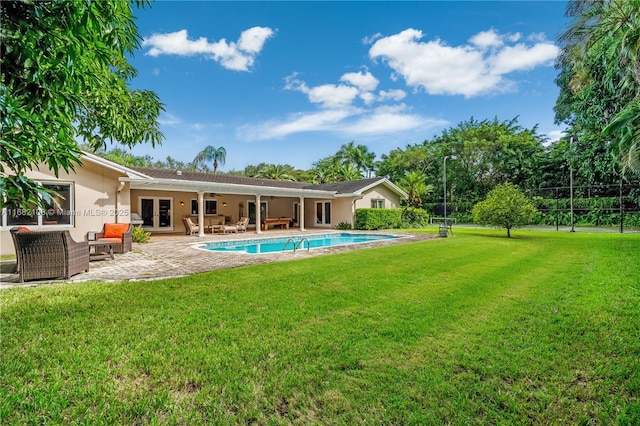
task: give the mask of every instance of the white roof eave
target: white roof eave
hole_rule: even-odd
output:
[[[408,198],[408,194],[401,189],[386,178],[381,178],[381,179],[370,184],[366,186],[351,194],[355,196],[357,195],[362,196],[363,193],[372,188],[376,186],[381,184],[400,195],[401,198],[406,199]]]
[[[146,189],[162,191],[197,192],[207,192],[225,194],[248,195],[274,196],[295,197],[299,196],[325,198],[335,198],[336,194],[332,191],[315,190],[298,188],[287,188],[221,183],[197,181],[189,181],[174,179],[158,179],[120,178],[119,180],[125,182],[129,182],[131,189]]]

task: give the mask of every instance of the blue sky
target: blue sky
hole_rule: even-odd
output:
[[[558,53],[557,38],[566,25],[565,2],[431,2],[269,2],[157,1],[149,8],[136,11],[142,45],[130,62],[139,72],[131,87],[156,91],[167,110],[159,119],[166,139],[159,148],[141,144],[130,151],[135,154],[189,161],[208,144],[227,150],[226,164],[219,170],[241,170],[248,165],[263,162],[310,168],[313,162],[332,154],[349,141],[365,145],[379,157],[395,148],[423,142],[469,118],[508,120],[519,115],[519,124],[528,128],[538,125],[538,132],[556,140],[562,129],[553,124],[553,108],[558,92],[554,62]]]

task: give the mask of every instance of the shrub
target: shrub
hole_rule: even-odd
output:
[[[400,225],[401,228],[423,228],[429,224],[429,214],[425,210],[411,207],[406,207],[408,208],[403,209],[401,217],[402,221]]]
[[[335,229],[340,230],[350,230],[352,229],[352,225],[350,223],[346,222],[339,222],[335,227]]]
[[[355,224],[355,229],[364,230],[372,230],[383,229],[400,228],[402,224],[402,213],[403,209],[392,209],[370,208],[356,209]]]
[[[147,243],[151,235],[151,233],[146,231],[141,227],[137,226],[132,228],[132,241],[134,242],[141,243]]]

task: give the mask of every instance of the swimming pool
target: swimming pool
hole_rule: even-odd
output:
[[[211,242],[197,245],[196,248],[212,251],[221,252],[232,252],[252,254],[259,254],[287,252],[319,248],[362,243],[399,238],[399,236],[391,235],[377,234],[334,233],[336,234],[329,234],[257,239],[251,240],[244,240]]]

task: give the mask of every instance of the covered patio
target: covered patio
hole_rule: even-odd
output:
[[[216,176],[212,175],[212,181],[190,180],[190,173],[154,170],[154,179],[121,178],[120,181],[130,186],[131,196],[131,211],[138,214],[143,220],[143,227],[154,234],[167,233],[185,233],[182,219],[188,217],[198,225],[198,237],[204,237],[217,218],[224,217],[225,224],[232,225],[244,217],[249,217],[248,229],[258,234],[275,227],[294,228],[304,232],[308,224],[314,227],[331,228],[332,211],[344,203],[337,202],[335,191],[311,189],[304,184],[296,182],[276,182],[268,180]],[[203,174],[198,174],[194,177],[202,180]],[[350,204],[347,209],[354,210]]]

